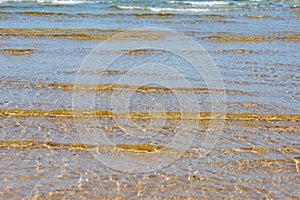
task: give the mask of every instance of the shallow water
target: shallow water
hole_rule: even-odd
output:
[[[180,199],[218,198],[237,199],[247,198],[296,199],[300,197],[300,103],[300,57],[300,28],[299,23],[300,1],[173,1],[161,0],[153,2],[143,1],[4,1],[0,1],[0,109],[0,198],[6,199],[109,198],[127,199],[134,198],[172,199],[176,197]],[[106,69],[82,69],[82,62],[100,42],[126,30],[141,29],[146,27],[155,27],[171,29],[183,33],[199,43],[209,54],[218,68],[225,88],[208,88],[205,82],[188,63],[167,51],[146,49],[127,51]],[[164,69],[148,71],[133,71],[131,66],[154,61],[173,67],[192,87],[182,87],[180,77],[174,76]],[[140,85],[118,82],[125,75],[135,80],[140,77],[173,83],[174,87],[170,88],[152,84]],[[74,93],[88,95],[94,94],[93,109],[74,110]],[[160,35],[137,30],[137,35],[147,41],[160,41],[168,37],[164,33]],[[100,78],[97,84],[81,84],[75,80],[81,76]],[[211,151],[206,148],[205,138],[210,136],[214,139],[219,137]],[[127,114],[123,112],[122,98],[131,95]],[[184,108],[175,94],[183,95],[189,100]],[[226,107],[226,112],[214,112],[213,107]],[[226,98],[214,99],[213,95]]]

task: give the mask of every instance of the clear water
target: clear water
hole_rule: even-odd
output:
[[[183,199],[216,198],[268,198],[297,199],[300,195],[300,126],[300,95],[299,91],[300,81],[300,27],[300,1],[155,1],[57,1],[4,1],[0,2],[0,154],[0,199],[67,198],[75,199],[86,198],[150,198],[157,199],[178,197]],[[79,120],[73,119],[72,94],[76,78],[85,72],[78,71],[85,58],[100,42],[126,30],[141,29],[147,27],[167,28],[184,34],[196,41],[209,53],[219,70],[225,87],[226,101],[220,103],[227,109],[223,129],[215,146],[206,156],[201,155],[201,146],[210,122],[208,118],[213,102],[205,84],[187,64],[166,52],[145,52],[128,54],[110,66],[109,71],[92,71],[92,76],[103,76],[95,93],[95,105],[98,111],[112,111],[112,90],[125,90],[123,85],[109,85],[112,89],[102,88],[103,84],[113,84],[128,72],[131,61],[142,63],[152,59],[172,65],[200,92],[196,92],[201,120],[199,126],[192,120],[187,122],[174,117],[182,108],[173,94],[158,87],[141,90],[134,93],[130,102],[130,110],[133,123],[120,124],[118,113],[103,113]],[[188,132],[195,138],[183,154],[169,148],[162,152],[151,149],[161,146],[169,146],[182,142],[174,135]],[[144,173],[129,173],[125,170],[135,166],[134,161],[146,162],[145,168],[158,164],[155,171]],[[153,74],[143,71],[132,76],[153,77],[175,83],[174,76],[164,76],[163,69]],[[160,156],[175,161],[167,166],[158,162]],[[120,167],[119,161],[125,158],[124,170],[117,170],[110,158]],[[82,125],[88,125],[90,138],[80,131]],[[97,133],[100,128],[111,143],[103,144],[102,135]],[[157,121],[149,122],[149,114],[155,111]],[[94,153],[100,151],[104,157],[100,161]],[[141,136],[151,136],[135,138],[130,132]],[[180,91],[189,95],[190,89]],[[136,127],[145,127],[145,133]],[[127,87],[128,93],[136,88]],[[171,113],[166,117],[165,112]]]

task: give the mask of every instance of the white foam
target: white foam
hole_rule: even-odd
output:
[[[230,4],[230,2],[220,1],[169,1],[169,3],[178,4],[194,5],[201,6],[213,6],[228,5]]]
[[[211,9],[205,8],[169,8],[151,7],[133,6],[116,6],[120,9],[129,10],[147,10],[157,12],[207,12],[216,11]]]

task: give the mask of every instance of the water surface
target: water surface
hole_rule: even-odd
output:
[[[165,198],[193,199],[206,198],[246,198],[297,199],[300,195],[300,118],[299,95],[300,77],[300,28],[299,24],[300,1],[171,1],[167,0],[149,1],[90,1],[86,0],[70,1],[50,0],[26,1],[1,0],[0,5],[0,106],[0,197],[5,199],[110,198],[126,199],[139,197],[160,199]],[[139,29],[145,27],[168,28],[185,34],[201,44],[207,50],[219,69],[225,87],[223,91],[209,89],[203,80],[196,76],[192,68],[181,60],[166,52],[143,50],[129,52],[106,70],[81,71],[80,67],[84,59],[100,42],[126,30]],[[168,88],[150,85],[141,87],[128,84],[116,84],[117,80],[126,74],[132,77],[155,77],[176,83],[173,76],[164,76],[163,69],[155,73],[132,73],[126,59],[142,63],[154,59],[171,65],[191,83],[191,88],[174,87],[173,91],[188,95],[195,93],[200,112],[183,113],[176,97]],[[111,158],[132,157],[149,164],[153,157],[161,155],[170,158],[181,155],[172,165],[149,173],[130,173],[105,165],[95,158],[93,152],[100,152]],[[204,158],[201,152],[201,146],[212,116],[223,116],[225,120],[223,130],[215,147]],[[72,96],[74,89],[95,93],[96,111],[73,111]],[[134,92],[130,104],[129,117],[112,109],[111,100],[113,91]],[[226,107],[226,113],[213,113],[211,107],[215,104],[211,100],[211,93],[226,94],[226,101],[220,103]],[[174,139],[176,134],[189,133],[195,137],[187,150],[169,148],[183,141]],[[102,135],[89,138],[77,129],[83,124],[88,125],[91,134],[101,130],[113,144],[99,144]],[[97,85],[78,85],[74,80],[82,74],[102,78]],[[120,124],[118,120],[129,118],[136,124]],[[129,133],[145,136],[148,132],[151,137],[137,139]],[[143,133],[134,125],[145,128]],[[161,39],[147,35],[146,39]],[[195,119],[200,119],[200,123],[195,124]],[[164,123],[158,123],[160,119],[165,119]],[[183,116],[191,117],[183,120]]]

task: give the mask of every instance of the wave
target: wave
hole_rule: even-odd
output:
[[[169,3],[176,4],[194,5],[201,6],[217,6],[224,5],[228,5],[232,4],[230,2],[220,1],[169,1]]]
[[[238,10],[240,8],[235,7],[223,8],[185,8],[167,7],[158,7],[140,6],[112,6],[111,9],[126,10],[143,10],[155,12],[161,12],[166,13],[166,12],[185,13],[198,13],[215,12],[230,12]]]
[[[59,4],[63,5],[82,4],[86,4],[109,3],[113,3],[113,1],[97,0],[0,0],[0,3],[10,3],[27,2],[43,4],[55,4],[59,5]],[[227,5],[231,4],[230,2],[222,1],[178,1],[167,1],[167,3],[174,4],[194,5],[197,6],[212,6]]]
[[[214,11],[213,9],[203,8],[168,8],[152,7],[134,6],[116,6],[116,8],[123,10],[146,10],[156,12],[210,12]]]
[[[18,11],[16,12],[0,12],[0,15],[10,15],[14,14],[15,15],[34,16],[49,17],[47,16],[56,17],[67,18],[90,17],[103,17],[128,16],[133,16],[139,18],[165,18],[177,16],[175,14],[167,13],[122,13],[124,14],[118,13],[97,13],[99,14],[91,13],[85,13],[87,12],[79,13],[66,13],[58,12],[38,11]],[[202,17],[219,17],[217,16],[212,15],[209,15],[205,16]],[[221,17],[225,19],[225,16]]]
[[[44,4],[49,4],[64,5],[81,4],[92,4],[102,2],[100,1],[84,0],[0,0],[0,3],[13,3],[24,2],[28,2]]]
[[[162,12],[150,13],[146,12],[142,13],[118,13],[114,12],[108,13],[97,13],[99,14],[93,13],[89,13],[85,12],[81,13],[68,13],[58,12],[38,11],[17,11],[15,12],[0,12],[0,15],[4,15],[8,16],[13,14],[15,15],[19,15],[35,17],[35,16],[42,17],[53,17],[70,18],[74,18],[95,17],[102,17],[131,16],[138,18],[167,18],[171,17],[180,16],[181,13],[172,13]],[[189,16],[200,18],[228,18],[228,16],[223,15],[211,14],[207,14],[197,15],[199,14],[192,15],[190,14]],[[243,15],[243,17],[247,17],[245,16]],[[229,18],[233,18],[232,16]]]

